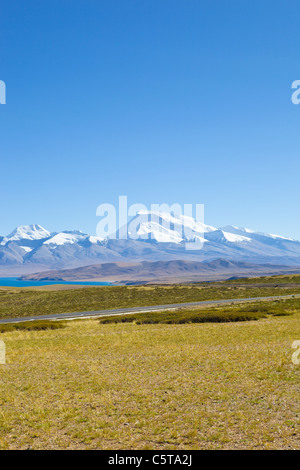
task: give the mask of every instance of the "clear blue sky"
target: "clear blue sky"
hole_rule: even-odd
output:
[[[100,203],[116,203],[119,195],[128,195],[129,203],[205,203],[206,223],[217,226],[231,224],[294,237],[300,239],[299,211],[300,143],[300,107],[291,103],[291,83],[300,78],[300,0],[42,0],[0,0],[0,78],[7,84],[7,105],[0,105],[0,139],[1,179],[0,234],[4,235],[18,225],[38,223],[53,231],[78,228],[94,234],[97,222],[96,209]]]

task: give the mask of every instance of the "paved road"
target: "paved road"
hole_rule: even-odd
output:
[[[299,298],[300,294],[295,295],[277,296],[235,299],[210,300],[206,301],[182,303],[141,307],[124,308],[105,310],[82,312],[55,314],[7,319],[0,320],[0,324],[13,323],[18,323],[27,321],[42,320],[57,320],[80,319],[98,317],[125,314],[140,313],[145,312],[170,310],[189,307],[223,305],[221,304],[250,302],[274,300],[282,299]]]

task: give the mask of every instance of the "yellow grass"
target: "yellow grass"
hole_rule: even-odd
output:
[[[285,317],[274,317],[255,322],[216,324],[154,325],[119,324],[100,325],[98,321],[68,322],[66,329],[50,331],[19,331],[1,334],[0,339],[5,341],[7,349],[7,365],[0,368],[0,449],[250,449],[300,449],[299,432],[300,366],[292,364],[292,342],[300,338],[300,313]]]

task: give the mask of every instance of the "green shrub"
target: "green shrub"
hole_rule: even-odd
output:
[[[5,324],[1,324],[0,327],[0,333],[2,333],[14,331],[19,330],[32,331],[53,330],[60,329],[65,327],[65,324],[61,322],[57,321],[30,321],[32,322],[11,323]]]
[[[300,299],[290,299],[288,300],[280,300],[265,302],[258,302],[254,304],[233,305],[225,308],[217,307],[203,309],[167,311],[142,313],[126,315],[118,315],[105,317],[99,321],[103,324],[108,323],[130,323],[134,322],[137,324],[157,324],[155,323],[170,324],[199,323],[217,323],[236,322],[257,320],[271,316],[283,316],[290,315],[300,310]]]
[[[215,311],[205,312],[201,311],[191,311],[181,312],[183,311],[171,312],[166,311],[164,312],[146,313],[127,315],[119,315],[107,317],[100,320],[100,323],[104,324],[111,323],[126,323],[147,324],[155,324],[159,323],[164,324],[174,324],[197,323],[215,323],[238,322],[243,321],[258,320],[267,316],[260,312],[245,312],[223,311]]]

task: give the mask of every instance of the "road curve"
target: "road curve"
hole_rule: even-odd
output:
[[[238,303],[262,301],[278,300],[281,299],[299,298],[300,294],[296,294],[294,295],[261,297],[250,298],[232,299],[212,300],[174,304],[158,305],[154,306],[123,308],[106,310],[79,312],[44,315],[5,319],[0,319],[0,324],[17,323],[29,321],[44,320],[51,320],[49,321],[61,320],[82,319],[89,318],[125,314],[130,314],[155,311],[160,311],[171,310],[180,308],[208,306],[213,306],[231,303]]]

